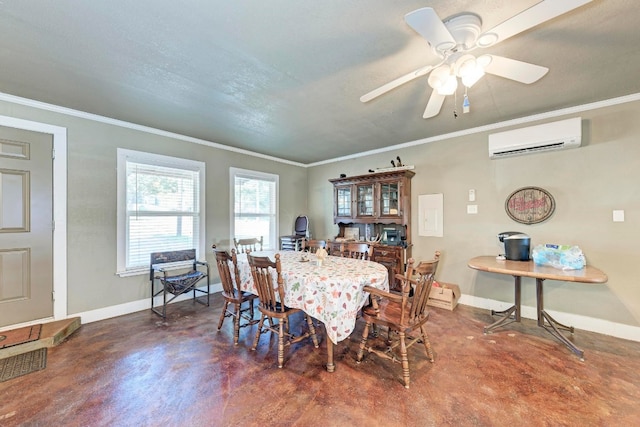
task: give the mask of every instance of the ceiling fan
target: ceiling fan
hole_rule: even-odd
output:
[[[593,0],[544,0],[525,10],[487,31],[482,31],[482,19],[474,13],[459,13],[442,21],[431,7],[427,7],[416,10],[405,15],[405,22],[426,40],[440,60],[435,64],[427,65],[392,81],[362,96],[360,102],[367,102],[398,87],[403,84],[420,77],[429,74],[428,83],[433,90],[422,118],[430,118],[439,114],[446,96],[456,93],[459,78],[465,88],[470,88],[486,73],[528,84],[534,83],[545,75],[549,69],[545,67],[495,55],[485,54],[476,57],[469,53],[478,48],[488,48],[508,38],[588,3]],[[469,106],[465,91],[463,111],[467,112]]]

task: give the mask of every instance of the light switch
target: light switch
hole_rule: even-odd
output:
[[[470,189],[468,195],[468,201],[472,202],[476,200],[476,198],[475,189]]]
[[[624,222],[624,210],[613,210],[613,222]]]
[[[467,213],[470,214],[477,214],[478,212],[478,206],[476,205],[467,205]]]

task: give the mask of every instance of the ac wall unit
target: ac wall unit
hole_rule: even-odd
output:
[[[579,147],[581,144],[581,117],[575,117],[570,119],[554,122],[523,128],[492,134],[489,135],[489,158],[494,159],[554,150],[559,150]]]

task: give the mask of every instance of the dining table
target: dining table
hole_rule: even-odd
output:
[[[334,372],[335,367],[332,347],[350,336],[354,330],[359,311],[367,303],[369,294],[363,290],[365,286],[371,286],[385,291],[389,291],[388,271],[386,267],[373,261],[333,256],[328,256],[320,263],[315,254],[296,251],[256,251],[250,253],[254,256],[267,256],[274,261],[276,252],[280,254],[282,279],[285,289],[284,304],[292,308],[297,308],[324,324],[327,338],[327,372]],[[237,258],[241,290],[257,294],[253,281],[246,253],[240,253]]]

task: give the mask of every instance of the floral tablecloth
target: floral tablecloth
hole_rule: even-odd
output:
[[[363,292],[364,285],[368,285],[388,291],[388,274],[386,266],[370,261],[330,256],[326,258],[321,266],[317,266],[315,254],[306,254],[308,261],[302,261],[302,252],[280,251],[280,256],[282,267],[282,275],[285,288],[285,305],[302,310],[325,324],[328,337],[335,344],[345,339],[353,332],[358,312],[367,301],[368,293]],[[241,289],[256,294],[247,259],[246,254],[238,254],[238,267],[240,271]],[[275,261],[275,251],[253,252],[253,256],[268,256]]]

